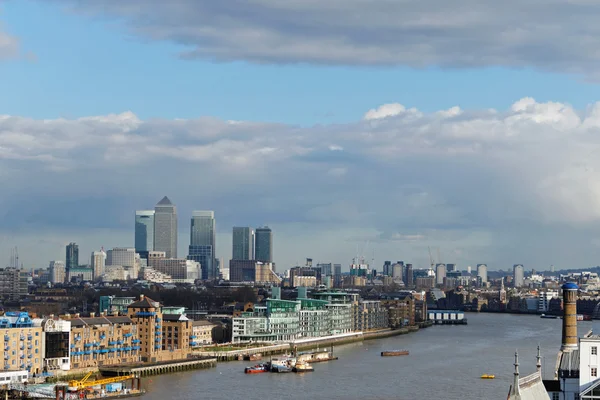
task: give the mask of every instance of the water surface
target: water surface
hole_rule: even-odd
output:
[[[234,399],[262,400],[267,399],[361,399],[386,400],[433,399],[461,400],[506,399],[513,376],[514,351],[518,349],[521,373],[527,374],[535,371],[537,344],[541,347],[546,378],[551,378],[561,338],[562,320],[543,319],[532,315],[488,314],[468,313],[469,325],[447,326],[435,326],[407,335],[340,346],[334,350],[340,360],[324,363],[313,364],[315,371],[307,374],[267,374],[245,375],[242,370],[251,362],[236,362],[220,363],[213,369],[179,373],[145,378],[144,385],[149,392],[141,398],[145,400]],[[380,351],[407,348],[411,355],[400,357],[380,357]],[[579,322],[580,335],[591,329],[591,322]],[[495,374],[496,380],[480,380],[481,374]]]

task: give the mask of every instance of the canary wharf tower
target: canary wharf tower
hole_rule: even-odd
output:
[[[177,211],[175,206],[166,196],[155,206],[154,221],[154,251],[164,251],[166,254],[166,258],[177,258]]]

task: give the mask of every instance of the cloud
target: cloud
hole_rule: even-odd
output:
[[[0,61],[14,58],[18,56],[19,52],[19,42],[17,38],[8,34],[2,30],[2,25],[0,22]]]
[[[414,257],[428,264],[427,246],[437,246],[456,262],[512,265],[515,261],[559,265],[574,261],[584,266],[595,262],[595,239],[600,236],[600,102],[581,110],[556,102],[540,103],[525,97],[504,110],[461,110],[457,108],[427,113],[397,105],[376,107],[364,115],[371,116],[352,123],[300,127],[281,124],[238,121],[234,123],[209,117],[187,120],[142,120],[131,112],[74,119],[41,120],[0,114],[0,184],[7,195],[0,199],[2,234],[34,237],[39,232],[65,232],[61,240],[78,240],[67,233],[103,229],[116,233],[110,237],[132,237],[132,212],[153,206],[166,193],[179,208],[181,232],[180,243],[185,249],[187,222],[193,209],[215,209],[221,234],[227,235],[232,225],[270,225],[276,230],[279,262],[286,266],[309,255],[343,261],[355,255],[350,241],[369,241],[385,259]],[[220,256],[229,257],[229,248],[220,247]],[[47,243],[48,236],[30,240]],[[6,238],[0,248],[12,241]]]
[[[54,0],[71,5],[77,12],[95,16],[100,15],[121,20],[138,36],[148,40],[173,42],[183,46],[182,57],[188,59],[206,59],[220,61],[248,61],[258,63],[302,63],[352,65],[402,65],[420,68],[430,66],[457,67],[481,67],[485,66],[530,67],[553,71],[596,74],[600,52],[593,50],[600,47],[600,28],[597,23],[600,13],[600,3],[584,0],[566,2],[561,0],[506,0],[500,10],[494,2],[461,0],[450,3],[439,0],[426,2],[411,0],[330,0],[326,2],[314,0],[233,0],[222,2],[210,0],[141,1],[135,0],[82,2],[73,0]]]

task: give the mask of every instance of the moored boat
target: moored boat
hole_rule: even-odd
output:
[[[284,365],[275,365],[270,368],[272,368],[271,371],[277,373],[287,373],[292,372],[292,368],[290,366]]]
[[[314,371],[314,369],[309,363],[305,362],[297,362],[293,369],[292,370],[297,373],[310,372]]]
[[[481,376],[481,379],[495,379],[495,375],[491,374],[485,374]]]
[[[297,358],[298,362],[314,363],[330,361],[338,359],[338,357],[333,355],[333,351],[318,351],[314,352],[310,352],[302,353],[298,354]]]
[[[409,351],[407,350],[393,350],[391,351],[382,351],[381,354],[382,357],[389,356],[400,356],[409,355]]]
[[[244,371],[245,373],[250,374],[264,373],[269,371],[269,370],[265,364],[260,364],[250,367],[246,367]]]

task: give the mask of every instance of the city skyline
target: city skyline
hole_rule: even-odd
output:
[[[420,2],[357,1],[322,3],[294,1],[275,6],[272,0],[216,7],[210,2],[181,2],[173,8],[154,2],[118,7],[107,1],[0,1],[0,72],[4,78],[0,106],[0,181],[5,192],[0,219],[0,263],[16,245],[25,268],[38,267],[64,257],[64,245],[75,240],[86,256],[100,247],[134,246],[130,220],[133,210],[148,209],[167,193],[183,217],[198,209],[212,209],[217,216],[216,257],[229,259],[232,226],[270,226],[276,234],[276,263],[282,267],[301,263],[305,257],[347,265],[357,252],[378,265],[389,258],[411,260],[415,268],[430,265],[427,247],[441,248],[440,262],[450,261],[462,266],[485,262],[492,270],[522,263],[529,268],[583,268],[599,265],[600,231],[600,137],[596,133],[600,113],[595,46],[600,4],[546,4],[542,15],[536,2],[519,3],[519,17],[497,12],[497,7],[463,1],[429,7]],[[179,219],[178,238],[188,237],[188,217]],[[544,34],[532,28],[531,20],[553,28]],[[179,256],[187,253],[188,243],[181,239],[175,247]],[[215,28],[215,37],[195,27]],[[150,21],[141,28],[140,15]]]

